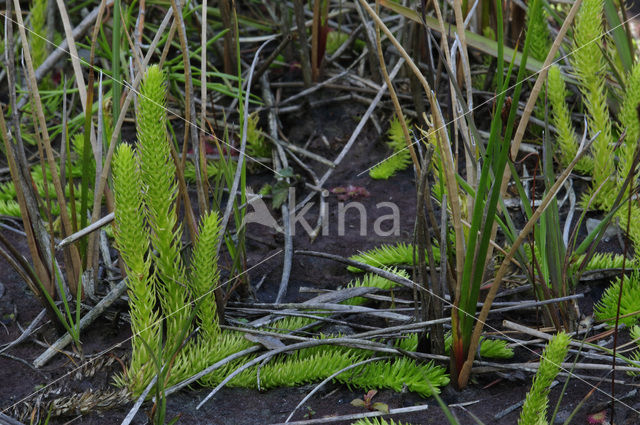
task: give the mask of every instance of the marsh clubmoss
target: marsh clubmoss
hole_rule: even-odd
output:
[[[81,190],[78,185],[74,184],[73,197],[70,185],[71,179],[78,179],[82,174],[82,165],[80,160],[83,143],[83,138],[81,134],[77,134],[71,138],[70,157],[68,162],[67,171],[68,181],[64,188],[65,196],[71,201],[67,204],[70,216],[71,214],[71,203],[74,201],[79,203]],[[45,199],[47,192],[51,199],[52,205],[51,212],[54,217],[60,215],[60,209],[56,199],[56,192],[52,182],[51,174],[47,168],[44,174],[41,165],[34,165],[30,172],[31,178],[40,197]],[[5,215],[15,217],[20,217],[21,213],[17,199],[17,194],[13,180],[11,180],[0,184],[0,215]],[[95,174],[95,161],[91,156],[88,172],[91,176]],[[88,194],[89,199],[93,199],[93,191],[89,189]],[[48,216],[42,209],[43,217]],[[60,173],[59,165],[56,172]]]
[[[347,284],[347,288],[360,287],[373,287],[385,290],[389,290],[398,285],[395,282],[372,273],[368,273],[361,279],[356,278]],[[354,305],[363,305],[367,300],[363,297],[354,297],[343,302],[343,304]],[[410,278],[408,274],[405,270],[393,267],[385,268],[387,271],[408,279]]]
[[[248,115],[247,132],[247,153],[254,158],[263,158],[271,156],[271,145],[266,139],[265,135],[261,132],[258,126],[259,117],[257,112]]]
[[[388,421],[383,418],[363,418],[352,424],[353,425],[403,425],[403,423],[401,422],[396,422],[392,419],[389,419]],[[408,425],[410,424],[406,424],[404,425]]]
[[[539,61],[544,61],[551,47],[551,38],[549,29],[547,25],[547,14],[542,6],[542,2],[532,2],[526,17],[526,23],[530,37],[530,55]]]
[[[549,342],[542,355],[539,368],[534,378],[531,389],[527,394],[520,417],[518,421],[518,425],[538,425],[547,424],[546,416],[548,405],[548,397],[551,384],[557,375],[560,369],[560,365],[563,361],[568,351],[568,346],[571,338],[565,333],[559,333]]]
[[[632,371],[628,372],[628,375],[633,376],[640,376],[640,326],[634,325],[629,329],[630,338],[635,342],[637,349],[632,352],[630,356],[630,360],[633,360],[634,364],[638,369],[638,371]]]
[[[394,245],[385,244],[370,250],[359,253],[350,257],[351,260],[358,261],[372,266],[379,267],[403,265],[412,265],[414,261],[414,248],[412,244],[399,242]],[[437,246],[433,246],[433,252],[436,263],[440,261],[440,251]],[[357,272],[362,271],[357,268],[352,266],[347,266],[348,270],[352,272]]]
[[[391,177],[398,171],[406,169],[411,162],[410,152],[405,141],[401,123],[398,118],[394,116],[392,120],[387,134],[389,138],[387,145],[391,151],[390,156],[380,163],[374,166],[369,172],[370,177],[377,179],[387,179]],[[406,126],[410,126],[409,121]]]
[[[567,166],[575,157],[578,151],[578,141],[571,124],[571,116],[566,102],[566,98],[568,94],[564,80],[558,67],[554,65],[549,68],[548,75],[548,89],[547,91],[549,102],[553,111],[552,117],[552,121],[557,130],[557,142],[559,149],[561,165]],[[584,156],[579,161],[574,168],[581,173],[590,173],[593,169],[593,162],[592,158]]]
[[[135,149],[123,143],[117,149],[113,165],[115,208],[116,242],[126,265],[132,329],[132,361],[127,371],[116,379],[117,384],[128,387],[133,395],[139,395],[163,366],[170,369],[161,385],[167,387],[190,377],[224,358],[254,345],[239,332],[220,330],[216,313],[217,307],[213,290],[219,284],[218,259],[214,251],[221,231],[219,215],[213,212],[202,217],[190,260],[186,265],[180,255],[182,228],[178,222],[176,210],[176,170],[170,156],[165,109],[165,86],[163,73],[156,65],[147,70],[142,86],[136,123],[138,140]],[[260,387],[293,386],[320,380],[347,366],[372,355],[371,351],[337,346],[319,346],[275,357],[260,367]],[[399,391],[405,387],[426,397],[450,381],[444,368],[431,363],[423,363],[407,358],[371,363],[337,376],[335,381],[359,388],[389,388]],[[201,378],[198,383],[208,386],[216,386],[232,371],[254,357],[248,356],[233,361]],[[313,319],[301,317],[288,317],[271,324],[269,329],[284,333],[313,325]],[[258,385],[257,367],[245,370],[228,383],[232,386],[254,387]],[[370,278],[361,284],[389,285]],[[318,338],[332,338],[323,335]]]
[[[610,325],[614,325],[617,311],[618,300],[622,279],[624,279],[624,284],[622,294],[620,301],[620,316],[619,323],[622,323],[629,327],[637,323],[640,316],[640,298],[640,273],[636,270],[630,275],[626,275],[622,278],[619,277],[608,287],[598,303],[594,306],[595,316],[598,320],[606,320]]]
[[[31,47],[31,52],[35,69],[36,68],[41,65],[47,56],[46,16],[47,12],[47,0],[35,0],[30,9],[31,32],[29,32],[29,43]]]
[[[149,239],[141,236],[147,234],[146,221],[141,211],[144,207],[142,199],[140,171],[137,158],[132,148],[128,144],[119,144],[113,163],[114,196],[115,204],[115,239],[126,268],[132,335],[132,356],[127,378],[132,389],[136,392],[152,379],[155,372],[152,366],[152,358],[160,354],[162,329],[157,310],[155,309],[157,281],[154,274],[150,272],[152,260],[148,254],[149,248]]]
[[[617,116],[619,124],[614,129],[612,123],[616,122],[607,105],[608,92],[607,87],[607,72],[615,65],[607,66],[602,46],[608,44],[603,27],[603,0],[585,0],[577,14],[574,30],[573,54],[570,60],[580,94],[579,100],[584,104],[588,123],[588,134],[590,138],[600,132],[591,149],[590,156],[582,159],[575,168],[580,172],[593,175],[592,186],[582,201],[586,204],[587,199],[598,190],[592,205],[605,211],[611,210],[614,200],[628,175],[640,135],[637,107],[640,103],[640,65],[636,63],[627,74],[619,70],[623,90],[620,94],[622,99]],[[566,94],[565,84],[557,68],[553,67],[549,70],[548,90],[553,122],[558,131],[558,144],[562,164],[566,164],[577,152],[577,139],[574,132],[565,98]],[[637,205],[624,202],[614,214],[621,229],[628,229],[628,236],[634,242],[636,262],[640,255],[640,211]],[[598,305],[603,316],[615,305],[613,299],[605,296]],[[634,285],[623,286],[623,298],[630,301]],[[602,263],[609,258],[602,257],[598,268],[618,267],[613,256],[609,265]],[[625,136],[616,151],[611,151],[617,139],[626,130]]]
[[[592,146],[592,154],[594,163],[592,189],[595,190],[604,184],[606,189],[612,187],[608,181],[614,170],[612,147],[613,138],[611,120],[607,103],[607,97],[606,82],[602,75],[606,62],[600,47],[601,43],[593,40],[599,40],[603,35],[602,17],[603,13],[603,0],[585,0],[582,5],[576,17],[574,32],[573,54],[570,59],[574,75],[579,83],[579,89],[583,96],[588,118],[589,133],[592,138],[599,130],[600,134]]]
[[[514,356],[514,352],[512,348],[508,346],[507,340],[489,339],[483,337],[480,341],[479,355],[483,358],[506,359],[512,358]],[[450,331],[445,334],[445,352],[449,354],[452,342],[452,335]]]

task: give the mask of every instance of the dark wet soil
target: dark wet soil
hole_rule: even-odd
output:
[[[78,359],[61,353],[41,369],[33,369],[32,362],[57,336],[50,322],[42,325],[29,340],[0,355],[0,409],[28,424],[31,417],[43,424],[47,411],[37,411],[44,401],[57,400],[61,409],[73,394],[84,394],[87,400],[104,398],[108,395],[117,400],[112,380],[127,362],[129,328],[116,312],[127,308],[121,301],[104,317],[96,321],[82,336],[84,354],[88,359],[123,342],[122,346],[111,350],[90,366],[78,368]],[[349,210],[344,221],[344,235],[339,234],[338,199],[331,194],[328,198],[330,212],[328,234],[319,236],[313,243],[300,225],[296,229],[294,247],[348,256],[384,243],[411,242],[415,213],[415,186],[412,172],[405,171],[387,181],[376,181],[361,173],[384,157],[387,152],[373,126],[369,123],[344,161],[336,169],[325,187],[354,185],[365,188],[371,196],[357,200],[365,207],[366,218],[359,216],[356,209]],[[168,397],[167,419],[180,415],[179,424],[273,424],[283,422],[295,406],[314,386],[296,388],[282,388],[261,392],[252,389],[225,388],[199,410],[195,407],[208,394],[209,389],[189,389]],[[475,424],[477,418],[486,424],[516,424],[520,411],[518,407],[496,419],[497,414],[523,401],[531,381],[531,375],[522,373],[503,375],[493,373],[475,377],[467,389],[459,392],[449,387],[443,389],[442,397],[462,424]],[[290,142],[301,145],[311,137],[310,150],[333,159],[350,135],[364,109],[361,105],[339,104],[289,117],[282,123]],[[0,258],[0,345],[13,341],[40,311],[41,307],[20,277]],[[266,276],[264,282],[255,293],[258,301],[271,302],[275,299],[282,271],[282,254],[262,263],[266,258],[282,249],[282,237],[260,224],[250,224],[248,228],[247,254],[249,267],[261,263],[249,273],[254,285]],[[300,293],[300,288],[335,288],[348,282],[353,277],[341,264],[312,257],[294,256],[286,300],[297,301],[309,298],[314,294]],[[329,385],[317,394],[294,416],[294,420],[328,418],[317,423],[328,423],[330,417],[366,412],[349,404],[355,398],[362,397],[362,391],[351,391],[343,386]],[[424,399],[416,395],[385,390],[376,395],[374,401],[385,402],[391,409],[428,404],[428,410],[394,416],[393,420],[418,424],[443,424],[447,421],[433,398]],[[121,423],[132,403],[101,410],[92,405],[88,413],[72,412],[52,419],[49,424],[116,424]],[[582,382],[574,377],[565,388],[559,414],[562,423],[598,381]],[[400,235],[382,236],[374,234],[373,225],[376,219],[391,212],[376,205],[382,202],[395,202],[400,211]],[[607,397],[597,390],[585,403],[571,423],[586,424],[586,415],[607,408]],[[618,406],[618,424],[640,424],[640,418],[632,415],[632,409]],[[584,286],[581,290],[589,293],[581,303],[584,312],[589,314],[593,301],[591,295],[602,290],[604,283],[596,283],[592,292]],[[29,256],[23,235],[1,229],[20,251]],[[147,424],[151,404],[145,404],[134,420],[135,424]],[[257,192],[262,183],[272,178],[261,171],[249,180]],[[501,318],[534,323],[538,318],[512,313]],[[610,393],[610,382],[606,372],[591,375],[604,378],[599,384],[600,390]],[[316,223],[318,201],[305,217],[312,226]],[[562,382],[551,391],[552,410],[562,391]],[[516,350],[518,361],[532,360],[534,355],[523,350]],[[624,402],[638,411],[640,397],[633,395]],[[616,395],[625,395],[634,388],[630,386],[616,386]],[[325,172],[325,167],[309,162],[319,176]],[[384,127],[386,117],[377,115]],[[354,421],[331,422],[346,425]],[[361,222],[367,232],[360,234]],[[328,145],[321,140],[324,134]]]

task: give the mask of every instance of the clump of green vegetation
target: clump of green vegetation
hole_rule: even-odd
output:
[[[396,422],[392,419],[386,420],[382,418],[377,418],[373,417],[375,418],[365,418],[361,419],[356,422],[352,423],[352,425],[403,425],[403,423],[401,422]],[[404,425],[408,425],[410,424],[406,424]]]
[[[211,161],[207,161],[207,175],[209,179],[215,178],[220,176],[222,172],[221,168],[217,162]],[[196,179],[195,170],[195,166],[193,162],[189,161],[185,164],[184,172],[184,176],[186,181],[191,183],[195,183]]]
[[[398,285],[395,282],[372,273],[367,273],[361,280],[356,278],[347,285],[347,288],[358,287],[373,287],[385,290],[389,290]],[[344,304],[355,305],[360,305],[366,303],[366,298],[362,297],[355,297],[343,302]],[[388,271],[402,277],[409,279],[409,276],[407,272],[401,269],[397,269],[391,266]]]
[[[616,152],[612,151],[617,137],[612,124],[613,120],[607,102],[609,94],[605,70],[609,69],[599,42],[593,42],[603,37],[603,0],[585,0],[577,15],[574,34],[574,46],[571,62],[582,100],[586,108],[588,132],[591,137],[598,135],[593,144],[589,157],[583,157],[575,168],[579,171],[593,176],[591,191],[582,198],[585,204],[590,195],[597,192],[592,205],[607,211],[611,209],[617,194],[631,169],[640,129],[637,118],[637,108],[640,103],[640,64],[635,64],[627,74],[621,76],[624,87],[618,117],[620,124],[617,129],[620,134],[627,132]],[[565,101],[566,89],[558,68],[552,67],[549,72],[548,84],[553,123],[558,130],[558,144],[562,163],[566,164],[578,151],[578,142],[573,129],[568,108]],[[640,212],[636,206],[629,207],[625,202],[616,212],[621,228],[629,228],[628,234],[636,246],[640,246]]]
[[[271,156],[271,145],[266,139],[265,135],[259,130],[258,125],[259,117],[257,113],[253,113],[248,116],[247,135],[247,153],[254,158],[262,158]]]
[[[631,371],[627,373],[631,376],[640,376],[640,326],[634,325],[630,328],[629,333],[631,338],[638,348],[633,352],[631,353],[630,360],[634,362],[636,367],[638,367],[639,372]]]
[[[350,257],[351,260],[361,262],[375,267],[396,266],[404,265],[411,266],[414,262],[414,245],[400,242],[399,242],[394,245],[385,244],[375,248]],[[435,261],[439,263],[440,257],[440,251],[438,247],[434,245],[433,250]],[[357,272],[362,271],[353,266],[348,266],[348,270],[352,272]]]
[[[549,30],[547,24],[547,13],[543,7],[539,7],[535,8],[530,8],[526,18],[527,29],[530,30],[530,49],[529,54],[534,58],[540,61],[544,61],[551,47],[551,39]]]
[[[329,31],[327,35],[326,45],[325,52],[330,55],[332,54],[348,39],[349,35],[343,32],[339,31]]]
[[[349,38],[349,34],[337,30],[327,32],[326,48],[325,49],[326,54],[331,55],[335,53]],[[353,42],[353,47],[355,51],[360,51],[367,45],[364,41],[356,38]]]
[[[387,179],[393,176],[397,172],[406,169],[411,162],[411,157],[410,152],[407,147],[403,132],[401,123],[397,117],[393,117],[388,133],[389,140],[387,144],[391,151],[391,155],[386,159],[372,168],[369,172],[370,177],[377,179]],[[407,127],[411,124],[407,121]]]
[[[594,307],[596,319],[604,321],[605,319],[609,324],[614,325],[618,307],[618,301],[620,290],[620,286],[624,281],[624,285],[620,302],[620,314],[619,323],[623,323],[627,326],[630,327],[637,323],[640,316],[640,277],[640,273],[636,270],[630,275],[626,275],[621,278],[619,277],[607,288],[600,300]]]
[[[602,20],[603,12],[603,0],[584,0],[576,19],[574,30],[574,37],[573,54],[570,58],[574,75],[579,83],[579,88],[584,100],[587,112],[589,132],[592,136],[599,132],[601,132],[592,147],[593,167],[593,191],[604,184],[604,193],[612,188],[609,178],[615,171],[612,152],[613,138],[611,119],[607,102],[607,96],[606,81],[602,74],[606,62],[599,43],[593,43],[594,39],[598,41],[603,34]]]
[[[560,158],[564,166],[568,165],[576,156],[578,149],[578,142],[572,126],[570,113],[566,102],[567,92],[566,86],[558,67],[554,65],[548,70],[548,94],[549,102],[553,110],[552,119],[554,125],[558,131],[557,141],[560,152]],[[593,160],[589,157],[583,157],[574,168],[581,173],[590,173],[593,169]]]
[[[139,395],[155,376],[159,376],[161,388],[177,383],[219,361],[252,345],[241,333],[221,330],[218,322],[215,289],[219,284],[218,261],[215,248],[221,232],[219,218],[215,211],[203,216],[190,261],[186,264],[181,257],[182,228],[177,223],[176,200],[177,196],[176,169],[170,155],[165,106],[165,89],[163,73],[156,65],[147,70],[142,86],[136,123],[138,144],[135,149],[125,144],[120,145],[114,158],[114,178],[116,241],[127,268],[132,328],[132,362],[126,373],[117,379],[118,385],[127,386],[133,395]],[[371,355],[371,351],[346,347],[318,345],[275,357],[265,365],[250,367],[240,371],[228,385],[251,387],[257,386],[259,372],[261,388],[298,385],[319,380]],[[335,381],[361,388],[389,388],[399,391],[405,387],[426,397],[449,382],[445,369],[432,363],[419,363],[411,359],[400,358],[393,360],[376,362],[354,369],[353,373],[336,375]],[[202,377],[199,382],[209,386],[217,385],[232,371],[242,367],[246,359],[240,358]],[[298,317],[280,320],[275,326],[283,332],[310,325],[313,319]]]
[[[46,58],[47,54],[46,27],[47,0],[34,0],[30,10],[31,32],[29,34],[29,43],[31,47],[31,53],[35,69],[42,64]]]
[[[480,346],[479,355],[484,358],[507,359],[511,358],[515,355],[513,349],[509,347],[507,341],[503,340],[483,338],[480,340]],[[452,333],[448,332],[445,336],[445,352],[450,353],[452,342]]]
[[[47,168],[43,174],[42,167],[38,164],[31,167],[31,177],[39,195],[44,200],[48,194],[52,201],[51,214],[55,217],[60,214],[59,204],[55,201],[56,193],[53,184],[51,174]],[[13,180],[5,183],[0,184],[0,215],[5,215],[15,217],[20,217],[21,213],[18,205],[16,189]],[[71,138],[71,154],[70,156],[67,176],[67,180],[78,179],[82,176],[82,167],[81,154],[83,147],[83,136],[78,134]],[[67,183],[65,190],[65,194],[68,198],[72,198],[79,203],[81,193],[79,188],[74,182],[74,188],[71,187],[71,183]],[[95,172],[95,160],[91,157],[89,169],[92,176]],[[93,195],[91,191],[88,192],[89,199],[93,199]],[[67,205],[69,209],[73,208],[70,201]],[[56,171],[60,173],[59,166]],[[43,212],[43,217],[48,216]]]
[[[570,337],[564,333],[559,333],[551,340],[545,349],[541,358],[540,366],[534,378],[531,389],[527,394],[520,417],[518,421],[518,425],[539,425],[548,424],[546,417],[548,406],[548,397],[551,384],[559,372],[561,364],[567,354],[570,341]]]

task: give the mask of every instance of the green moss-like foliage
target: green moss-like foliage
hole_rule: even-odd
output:
[[[39,67],[47,57],[46,40],[46,16],[47,0],[34,0],[34,1],[30,10],[31,32],[29,32],[29,44],[31,48],[31,56],[32,54],[34,68]]]
[[[375,418],[365,418],[361,419],[356,422],[352,423],[352,425],[403,425],[403,423],[401,422],[396,422],[391,419],[388,420],[388,421],[383,418],[377,418],[373,417]],[[408,425],[410,424],[406,424],[404,425]]]
[[[387,159],[373,167],[369,172],[370,177],[377,179],[387,179],[391,177],[398,171],[406,169],[411,162],[411,156],[406,144],[402,127],[400,120],[395,116],[390,125],[388,132],[389,140],[386,145],[391,149],[392,153]],[[408,120],[406,125],[409,126]]]
[[[574,32],[573,54],[570,58],[575,76],[579,83],[579,88],[582,94],[587,111],[589,130],[591,137],[600,130],[600,134],[592,146],[593,159],[594,163],[593,172],[593,189],[600,187],[615,171],[612,152],[612,122],[607,104],[607,97],[606,82],[602,74],[606,64],[599,41],[603,34],[602,18],[603,14],[603,0],[585,0],[582,5],[576,17]],[[611,183],[606,183],[604,189],[605,194],[611,187]]]
[[[192,375],[196,366],[206,367],[209,360],[217,354],[222,358],[251,344],[236,337],[220,338],[213,291],[219,280],[215,250],[220,231],[218,215],[214,212],[204,216],[194,246],[188,279],[181,257],[181,227],[177,226],[176,201],[176,171],[170,155],[166,126],[164,76],[156,65],[147,70],[142,86],[137,119],[138,144],[135,151],[125,143],[119,146],[114,159],[114,182],[116,241],[127,267],[133,337],[132,341],[132,362],[125,376],[116,381],[128,386],[133,394],[139,394],[158,371],[158,365],[172,364],[167,386]],[[182,349],[177,351],[193,328],[190,318],[193,311],[192,302],[199,307],[195,317],[201,331],[197,339],[190,339]]]
[[[195,166],[192,161],[188,161],[185,165],[184,174],[185,180],[190,183],[194,183],[196,181],[195,174]],[[209,179],[215,178],[219,176],[222,172],[221,168],[220,168],[216,162],[211,161],[207,161],[207,175]]]
[[[326,54],[331,55],[348,39],[349,35],[346,33],[339,31],[331,31],[327,33],[326,46],[325,50]]]
[[[183,367],[176,371],[172,371],[172,383],[181,381],[233,354],[246,349],[255,344],[245,338],[243,334],[238,332],[220,332],[214,339],[202,338],[195,343],[187,345],[183,350],[183,364],[189,367]],[[214,387],[224,379],[227,375],[231,373],[245,362],[254,357],[250,356],[230,362],[200,379],[200,384],[209,387]]]
[[[637,323],[640,316],[640,312],[627,317],[622,316],[640,311],[640,273],[636,270],[630,275],[623,277],[624,282],[620,304],[620,316],[619,323],[623,323],[627,326],[630,327]],[[595,315],[598,320],[606,320],[610,325],[614,325],[616,314],[621,282],[623,282],[621,278],[617,278],[606,290],[598,303],[594,306]]]
[[[128,144],[120,144],[114,157],[113,168],[115,211],[115,236],[116,244],[126,265],[128,294],[129,298],[132,334],[132,358],[127,377],[131,388],[139,389],[152,379],[156,371],[151,359],[160,356],[161,342],[161,327],[158,314],[155,308],[157,288],[155,276],[150,272],[151,262],[147,254],[149,247],[148,239],[140,236],[146,233],[146,225],[144,215],[140,213],[143,208],[142,196],[140,190],[141,180],[139,167],[133,151]]]
[[[636,325],[631,327],[629,332],[631,338],[639,348],[633,352],[630,356],[630,360],[636,363],[636,367],[638,368],[638,372],[632,371],[627,372],[628,375],[633,376],[640,376],[640,326]]]
[[[567,92],[565,84],[558,67],[554,65],[549,69],[548,76],[548,94],[549,102],[552,108],[552,121],[558,132],[557,144],[560,152],[560,158],[564,166],[568,165],[575,157],[578,151],[578,142],[575,135],[571,121],[569,110],[565,100],[567,96]],[[593,169],[593,161],[591,157],[583,156],[576,165],[575,169],[582,173],[590,173]]]
[[[503,340],[497,340],[485,338],[481,340],[480,351],[480,356],[486,358],[507,359],[512,358],[514,354],[513,349],[509,347],[507,341]]]
[[[286,386],[298,386],[323,379],[332,373],[346,367],[355,362],[361,361],[367,357],[366,352],[345,347],[329,346],[318,346],[297,351],[288,355],[279,356],[263,366],[260,371],[260,387],[265,389]],[[239,375],[230,383],[235,386],[257,387],[257,368],[252,368]]]
[[[51,214],[55,217],[59,215],[60,211],[58,203],[56,201],[57,195],[51,179],[51,175],[47,167],[44,175],[41,165],[34,165],[31,169],[31,177],[39,195],[42,199],[46,199],[47,194],[52,202]],[[0,215],[5,215],[15,217],[21,217],[16,191],[13,181],[9,181],[4,183],[0,184]],[[70,176],[76,179],[82,176],[82,166],[79,159],[84,141],[82,135],[77,135],[71,138],[71,153],[69,156],[70,166],[67,170],[67,178]],[[74,188],[74,199],[79,202],[81,192],[77,185]],[[71,199],[71,192],[70,185],[68,182],[64,189],[66,198]],[[89,171],[90,175],[95,175],[95,162],[92,156]],[[89,200],[93,199],[93,191],[89,190],[88,194]],[[68,203],[69,213],[71,215],[71,203]],[[43,209],[42,213],[43,217],[48,216]],[[59,166],[56,166],[57,173],[60,174]]]
[[[560,366],[567,354],[570,337],[564,333],[559,333],[552,339],[544,350],[538,371],[535,376],[531,388],[526,397],[520,417],[518,421],[518,425],[537,425],[546,424],[546,414],[548,406],[548,397],[551,384],[559,372]]]
[[[366,350],[330,345],[302,349],[287,355],[278,355],[260,367],[260,388],[265,389],[277,387],[296,386],[318,381],[354,363],[370,357],[373,353]],[[424,380],[427,379],[435,389],[448,384],[449,379],[444,368],[430,363],[419,363],[407,358],[399,358],[390,361],[369,363],[339,375],[333,381],[366,390],[376,388],[389,388],[400,392],[405,384],[409,390],[426,397],[433,394]],[[216,352],[211,351],[208,356],[208,364],[203,364],[201,356],[194,355],[190,357],[201,369],[220,360],[233,352],[243,349],[251,345],[239,332],[222,332],[220,340],[225,341],[226,348],[234,350],[226,352],[216,344]],[[244,371],[229,382],[229,386],[254,388],[258,386],[258,366]],[[208,386],[215,386],[247,359],[233,362],[223,368],[216,370],[202,379],[201,383]],[[298,317],[290,317],[281,320],[275,324],[275,331],[287,332],[308,325],[313,319]],[[408,346],[417,344],[417,338],[412,338]],[[246,347],[240,348],[244,340]],[[333,338],[327,336],[321,338]]]
[[[300,350],[287,356],[280,356],[263,366],[260,370],[260,388],[269,388],[287,386],[295,386],[317,381],[368,357],[370,354],[363,350],[334,346],[308,348]],[[401,391],[404,385],[409,390],[426,397],[432,395],[427,380],[436,389],[441,386],[448,384],[449,380],[444,368],[435,365],[431,362],[423,364],[407,358],[400,358],[392,360],[376,362],[359,367],[337,376],[334,381],[362,389],[386,388]],[[257,383],[257,368],[252,368],[240,374],[229,383],[232,385],[246,387],[255,387]]]
[[[0,200],[0,215],[15,217],[21,217],[21,211],[19,205],[17,201],[10,199],[12,200]]]
[[[361,388],[365,389],[378,388],[388,388],[398,392],[402,391],[404,386],[410,391],[415,392],[425,397],[432,395],[432,388],[439,394],[439,388],[448,384],[450,380],[444,368],[440,366],[436,366],[432,361],[427,363],[419,363],[412,359],[404,357],[396,359],[382,362],[376,362],[370,365],[365,365],[363,370],[354,372],[354,376],[350,379],[337,377],[341,382]],[[429,382],[432,386],[430,389]]]
[[[529,10],[526,18],[527,32],[528,37],[530,37],[530,55],[534,58],[540,61],[544,61],[551,47],[551,39],[549,30],[547,24],[547,16],[545,11],[541,6],[541,2],[539,2],[533,7],[534,2],[531,1]]]
[[[162,386],[170,386],[231,355],[254,345],[242,333],[222,331],[218,324],[214,291],[219,279],[215,247],[221,231],[218,216],[215,212],[203,216],[190,262],[184,265],[181,255],[181,228],[177,225],[176,204],[176,170],[170,156],[164,108],[164,79],[159,67],[153,66],[148,69],[142,85],[137,125],[138,144],[136,151],[124,143],[118,148],[114,161],[114,188],[116,203],[116,241],[127,267],[133,333],[133,360],[125,375],[118,377],[117,383],[128,386],[134,395],[139,395],[159,370],[159,366],[170,366]],[[370,351],[329,345],[311,348],[286,355],[277,356],[259,368],[262,388],[297,385],[320,380],[345,367],[372,355]],[[337,377],[336,381],[361,388],[391,388],[399,390],[404,386],[427,397],[432,391],[426,382],[435,387],[446,385],[449,379],[444,368],[402,358],[391,361],[374,363]],[[246,357],[228,363],[199,380],[202,385],[215,386],[245,361]],[[272,324],[268,329],[285,333],[307,326],[314,321],[310,318],[290,317]],[[238,375],[230,384],[241,386],[257,386],[258,367],[254,367]],[[369,279],[369,283],[383,285],[390,284]]]
[[[178,224],[175,202],[177,194],[176,172],[175,166],[171,158],[166,123],[165,101],[166,91],[163,73],[157,65],[149,67],[143,81],[139,98],[139,109],[136,122],[138,143],[137,147],[140,163],[142,185],[145,191],[146,216],[151,230],[151,243],[156,253],[154,257],[158,277],[164,284],[159,287],[160,302],[167,317],[167,334],[172,338],[178,336],[185,327],[188,316],[186,306],[188,299],[183,289],[186,282],[185,272],[180,254],[182,229]],[[170,351],[181,343],[180,340],[167,341]]]
[[[595,253],[587,264],[585,268],[586,271],[616,268],[622,268],[624,260],[624,256],[620,254],[606,253]],[[572,263],[569,269],[569,274],[574,274],[585,256],[581,255]],[[629,268],[633,268],[636,261],[627,260],[624,267]]]
[[[503,340],[495,340],[482,337],[480,343],[480,349],[479,353],[481,357],[487,358],[506,359],[512,358],[514,355],[513,349],[509,347],[507,341]],[[451,332],[447,332],[445,336],[445,352],[449,354],[452,341],[452,336]],[[417,338],[416,340],[416,348],[417,346]]]
[[[418,344],[418,334],[414,333],[405,336],[401,338],[399,338],[395,341],[394,346],[403,350],[408,351],[416,351]]]
[[[189,281],[194,301],[198,307],[197,317],[200,328],[207,339],[213,341],[219,334],[220,330],[216,315],[217,307],[215,299],[214,290],[219,284],[219,274],[217,262],[216,247],[218,236],[221,231],[219,215],[214,211],[204,216],[201,224],[192,256],[192,272]]]
[[[637,109],[640,104],[640,65],[636,63],[629,74],[627,79],[623,98],[618,116],[620,121],[620,131],[626,130],[626,134],[622,144],[618,149],[617,156],[619,159],[617,166],[618,169],[617,180],[618,185],[621,186],[624,180],[630,172],[634,154],[637,147],[640,136],[640,124],[638,120],[638,111]],[[620,221],[620,227],[624,229],[628,229],[628,235],[632,240],[635,247],[640,247],[640,212],[637,205],[632,206],[630,214],[630,220],[628,220],[628,211],[629,205],[626,203],[617,211],[616,216]],[[640,249],[636,248],[635,253],[636,259],[640,259]],[[614,197],[614,193],[610,193],[610,198]],[[630,189],[627,187],[627,195]]]
[[[364,276],[362,280],[356,279],[350,282],[347,286],[348,288],[357,287],[374,287],[386,290],[394,288],[397,284],[376,274],[370,273]],[[361,305],[367,302],[367,299],[363,297],[355,297],[343,302],[343,304],[354,305]],[[409,279],[408,273],[404,270],[391,267],[388,271],[405,278]]]
[[[638,113],[637,109],[640,104],[640,64],[636,63],[632,69],[627,79],[618,117],[620,121],[619,129],[621,133],[626,129],[626,134],[623,143],[618,152],[619,157],[618,170],[619,180],[623,180],[629,172],[633,156],[640,134],[640,124],[638,120]]]
[[[331,55],[337,51],[344,42],[346,42],[349,37],[349,34],[339,31],[329,31],[327,34],[326,47],[325,51],[327,55]],[[363,40],[356,38],[353,42],[352,46],[355,50],[360,51],[367,45]]]
[[[350,259],[377,267],[405,265],[408,266],[412,265],[414,260],[413,245],[400,242],[395,245],[381,245],[381,246],[350,257]],[[433,254],[436,262],[440,262],[440,251],[438,247],[433,246]],[[352,272],[360,272],[361,270],[349,265],[348,270]]]
[[[253,113],[248,116],[247,129],[247,145],[246,150],[250,157],[257,158],[271,157],[271,145],[266,139],[264,134],[259,130],[258,125],[259,117],[257,113]]]

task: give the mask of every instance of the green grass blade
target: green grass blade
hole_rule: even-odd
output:
[[[614,2],[614,0],[604,0],[604,13],[611,30],[610,34],[613,39],[620,60],[626,72],[630,72],[634,62],[633,48],[625,30],[625,27],[622,23],[618,14],[618,7]]]

